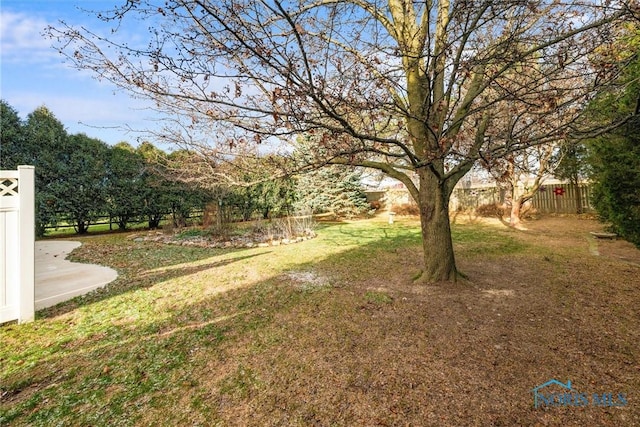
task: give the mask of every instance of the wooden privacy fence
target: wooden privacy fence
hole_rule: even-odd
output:
[[[535,194],[531,202],[536,211],[542,213],[556,213],[573,214],[578,213],[578,205],[580,202],[583,213],[595,211],[590,203],[591,193],[589,185],[582,182],[578,187],[562,183],[560,184],[548,184],[541,186],[540,190]],[[483,186],[485,187],[455,188],[452,194],[450,209],[453,212],[459,210],[468,210],[475,209],[481,206],[491,204],[503,204],[505,201],[505,191],[493,186]]]
[[[593,212],[594,210],[590,203],[591,197],[590,187],[586,184],[579,184],[577,187],[569,184],[550,184],[548,185],[543,185],[535,195],[532,200],[533,207],[539,212],[544,213],[556,213],[573,214],[578,213],[578,205],[581,205],[581,209],[582,213]]]
[[[34,269],[35,237],[34,166],[19,166],[17,170],[5,171],[0,171],[0,323],[16,320],[21,323],[34,320],[34,288],[35,274]]]
[[[483,186],[479,187],[455,188],[451,196],[449,210],[453,212],[460,210],[473,210],[481,206],[491,204],[499,204],[504,202],[504,192],[493,186]]]

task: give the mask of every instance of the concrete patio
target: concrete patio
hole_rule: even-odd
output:
[[[82,244],[77,241],[62,241],[46,240],[35,242],[35,309],[39,310],[90,292],[111,282],[117,278],[117,272],[111,268],[91,264],[75,263],[65,259],[71,251]]]

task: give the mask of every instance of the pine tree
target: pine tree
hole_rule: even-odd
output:
[[[314,213],[320,213],[331,212],[340,217],[351,217],[361,215],[367,212],[370,208],[360,180],[361,174],[348,168],[334,165],[310,172],[300,177],[297,184],[298,198],[296,208],[300,210],[310,210]]]
[[[636,114],[622,126],[609,133],[589,141],[588,147],[591,170],[590,178],[594,181],[594,204],[602,220],[611,224],[610,229],[640,247],[640,57],[638,53],[640,46],[640,36],[636,26],[631,26],[628,30],[630,36],[622,39],[617,51],[612,52],[624,59],[626,66],[621,69],[616,85],[610,91],[603,93],[592,102],[589,107],[593,119],[613,123],[621,117],[631,114]]]

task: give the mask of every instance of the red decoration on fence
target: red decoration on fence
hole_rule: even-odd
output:
[[[563,196],[565,192],[564,188],[560,187],[556,187],[554,190],[554,194],[557,196]]]

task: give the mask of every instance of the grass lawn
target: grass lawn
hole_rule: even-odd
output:
[[[467,278],[455,284],[416,285],[411,282],[419,270],[421,253],[418,222],[406,218],[390,226],[381,219],[320,225],[315,239],[291,245],[239,250],[209,249],[135,241],[126,233],[80,237],[83,246],[72,253],[72,260],[103,264],[117,269],[120,277],[106,288],[38,313],[35,323],[0,325],[0,425],[70,425],[337,426],[640,425],[640,251],[621,241],[594,241],[588,233],[603,228],[592,220],[550,217],[529,223],[529,231],[517,232],[492,224],[456,224],[453,229],[458,265]],[[535,408],[532,389],[552,379],[573,385],[570,393],[554,384],[543,392],[560,394],[568,404]]]

